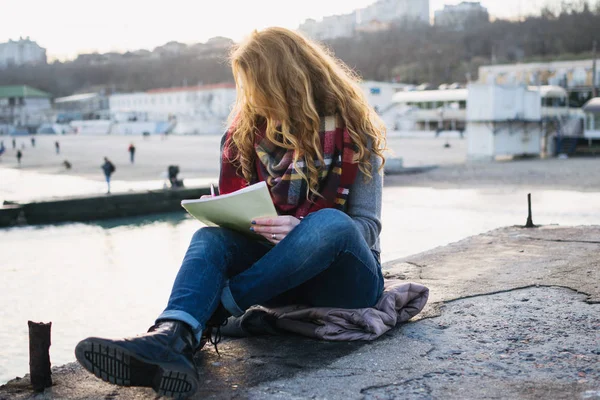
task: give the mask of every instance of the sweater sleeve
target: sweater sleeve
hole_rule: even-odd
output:
[[[347,213],[353,220],[363,235],[367,243],[370,247],[374,246],[378,238],[382,228],[381,219],[381,214],[383,179],[382,175],[383,171],[379,174],[378,170],[381,164],[381,159],[374,155],[371,157],[372,173],[372,179],[367,178],[359,169],[355,182],[349,193]]]

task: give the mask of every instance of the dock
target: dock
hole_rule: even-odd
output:
[[[0,209],[0,227],[7,227],[17,225],[28,225],[51,224],[69,222],[83,222],[97,220],[128,217],[168,212],[183,211],[180,200],[198,198],[203,195],[210,194],[210,188],[204,187],[197,188],[185,188],[154,190],[109,194],[56,198],[26,203],[6,202]]]

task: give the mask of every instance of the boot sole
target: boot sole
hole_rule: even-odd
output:
[[[97,338],[90,338],[82,341],[76,346],[75,353],[78,362],[87,370],[104,381],[121,386],[129,386],[152,387],[159,395],[171,397],[178,399],[184,399],[194,394],[198,387],[198,380],[195,374],[180,366],[167,363],[158,363],[144,358],[116,344]]]

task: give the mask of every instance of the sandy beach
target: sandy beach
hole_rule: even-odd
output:
[[[221,136],[170,136],[166,139],[156,136],[149,137],[145,139],[140,136],[65,136],[37,135],[35,148],[31,146],[29,137],[17,137],[17,150],[24,146],[21,166],[17,163],[16,150],[12,149],[9,137],[1,137],[8,151],[0,157],[0,167],[17,168],[26,171],[34,171],[40,173],[73,175],[90,179],[104,180],[99,166],[106,155],[118,168],[113,178],[128,181],[159,179],[164,173],[169,164],[179,164],[182,175],[193,178],[218,176],[220,145]],[[466,140],[457,137],[439,138],[412,138],[389,136],[388,141],[389,155],[403,158],[405,166],[442,165],[464,164],[466,156]],[[131,142],[136,146],[135,164],[130,163],[127,148]],[[71,170],[66,170],[62,164],[65,159],[72,164]],[[56,154],[54,144],[57,139],[60,143],[60,154]],[[447,141],[451,144],[450,148],[442,147]]]
[[[19,199],[99,192],[104,190],[104,180],[100,166],[105,155],[118,167],[113,177],[113,190],[120,191],[162,187],[167,167],[172,164],[180,165],[180,176],[189,184],[205,184],[218,178],[220,136],[171,136],[166,139],[156,136],[148,138],[121,136],[41,136],[37,135],[36,146],[32,148],[29,137],[17,137],[17,149],[24,145],[22,162],[19,166],[8,137],[0,137],[8,148],[0,158],[0,198]],[[547,189],[585,191],[600,191],[600,158],[580,157],[566,159],[548,158],[473,163],[466,160],[467,140],[454,135],[436,138],[426,134],[422,137],[404,137],[391,133],[388,138],[388,155],[402,158],[405,167],[437,166],[426,172],[412,174],[388,175],[385,180],[385,186],[411,186],[455,189],[497,187],[527,189]],[[137,149],[134,164],[130,163],[127,148],[133,142]],[[60,154],[56,154],[53,143],[60,140]],[[67,170],[62,164],[67,159],[73,167]]]

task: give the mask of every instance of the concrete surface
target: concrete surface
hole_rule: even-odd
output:
[[[387,186],[417,186],[439,188],[502,188],[507,189],[516,187],[532,189],[567,190],[575,190],[583,192],[595,192],[600,191],[600,175],[594,172],[600,167],[600,157],[576,157],[578,158],[561,159],[555,158],[541,159],[537,158],[499,161],[441,165],[441,168],[432,169],[420,174],[389,176],[384,180]]]
[[[600,226],[561,227],[551,226],[534,229],[503,228],[386,264],[384,268],[387,275],[425,284],[430,287],[430,304],[414,321],[400,326],[374,342],[346,343],[323,342],[297,337],[258,337],[225,341],[220,346],[221,358],[210,347],[203,350],[197,360],[204,385],[194,398],[289,399],[537,399],[600,399]],[[73,363],[53,369],[54,386],[36,397],[29,389],[28,377],[12,381],[0,388],[0,399],[139,399],[155,397],[153,390],[117,387],[102,382]]]

